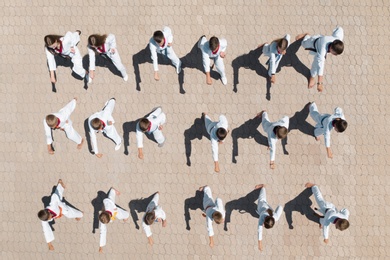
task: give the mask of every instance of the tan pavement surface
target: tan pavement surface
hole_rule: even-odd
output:
[[[390,254],[389,185],[390,138],[389,107],[390,2],[381,0],[241,1],[162,0],[158,1],[44,1],[2,0],[0,4],[0,79],[1,95],[0,154],[1,259],[255,259],[387,259]],[[129,75],[129,81],[125,82],[103,65],[97,67],[94,81],[85,91],[83,82],[74,78],[69,67],[58,66],[56,92],[52,92],[46,61],[43,38],[48,34],[63,34],[77,29],[82,31],[79,47],[83,56],[87,55],[87,36],[93,33],[112,33],[116,35],[119,52]],[[48,114],[57,111],[74,97],[78,97],[77,107],[71,117],[76,130],[85,137],[84,120],[102,108],[107,99],[115,96],[117,103],[113,115],[118,133],[126,139],[120,150],[115,153],[113,142],[99,134],[98,143],[103,156],[100,160],[88,151],[87,144],[80,150],[60,131],[54,131],[55,155],[48,155],[44,136],[43,119]],[[313,58],[293,40],[297,34],[304,32],[329,35],[338,24],[345,30],[345,52],[339,57],[329,55],[326,61],[324,93],[319,93],[314,89],[308,90],[306,76]],[[60,177],[67,186],[65,199],[85,213],[80,222],[63,217],[55,222],[54,252],[49,252],[37,214]],[[318,184],[325,198],[340,208],[350,209],[350,228],[342,233],[331,226],[329,245],[324,244],[320,229],[311,219],[315,201],[303,184],[310,181]],[[196,43],[202,34],[227,38],[228,46],[225,61],[228,83],[225,87],[217,78],[211,87],[207,85]],[[171,65],[160,64],[160,82],[155,82],[148,52],[144,50],[154,31],[165,25],[171,26],[174,37],[173,48],[184,63],[184,72],[178,76]],[[314,100],[322,113],[331,113],[336,106],[342,107],[350,127],[343,134],[332,133],[333,160],[327,158],[323,139],[317,143],[312,135],[314,123],[304,106]],[[99,234],[94,217],[99,209],[98,194],[106,193],[112,185],[122,192],[116,203],[132,213],[127,223],[116,221],[108,225],[107,245],[99,255]],[[134,121],[148,113],[156,106],[162,106],[167,115],[167,122],[163,130],[167,140],[161,149],[152,140],[144,139],[144,160],[138,159],[134,127]],[[270,170],[265,134],[254,115],[266,108],[272,121],[276,121],[284,115],[290,116],[290,131],[285,149],[277,142],[276,170]],[[212,188],[214,196],[222,198],[227,210],[226,224],[215,225],[215,246],[211,250],[196,190],[206,183]],[[252,192],[255,184],[266,183],[268,200],[271,206],[283,205],[285,210],[273,229],[264,231],[264,252],[257,250],[257,235],[256,192]],[[281,37],[286,33],[292,34],[292,45],[284,59],[276,83],[269,90],[265,76],[267,58],[256,49],[259,44]],[[210,141],[203,134],[201,112],[207,112],[215,121],[221,113],[228,117],[230,132],[224,144],[219,146],[221,173],[214,173]],[[161,193],[160,202],[167,215],[168,227],[153,225],[154,247],[149,247],[141,225],[147,198],[157,191]]]

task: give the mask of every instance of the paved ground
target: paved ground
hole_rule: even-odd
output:
[[[61,259],[92,259],[99,258],[122,259],[250,259],[261,256],[274,259],[385,259],[390,253],[389,246],[390,223],[386,215],[390,213],[389,200],[389,123],[386,119],[389,115],[389,21],[390,5],[389,1],[322,1],[206,1],[197,0],[177,1],[41,1],[4,0],[0,2],[1,57],[0,68],[1,104],[0,119],[1,148],[0,164],[2,221],[0,246],[2,259],[40,259],[50,257]],[[70,68],[59,66],[56,93],[52,92],[43,47],[43,35],[82,29],[80,47],[83,56],[87,54],[86,46],[88,34],[112,32],[116,35],[121,56],[130,76],[127,83],[104,67],[97,67],[95,82],[85,91],[82,82],[72,77]],[[322,94],[307,89],[305,76],[313,58],[295,42],[284,60],[275,85],[268,91],[263,67],[258,63],[258,45],[289,33],[294,37],[303,32],[330,34],[337,24],[345,29],[345,53],[339,57],[329,56],[326,62],[325,90]],[[42,120],[46,114],[57,111],[74,97],[80,98],[72,118],[75,128],[84,136],[84,120],[102,107],[109,97],[118,99],[114,114],[116,128],[129,144],[116,153],[110,140],[98,135],[99,146],[104,155],[100,160],[89,153],[86,145],[81,151],[60,132],[55,133],[55,155],[49,155],[46,150]],[[55,225],[55,251],[49,253],[36,214],[60,177],[67,184],[66,199],[86,214],[80,223],[62,217]],[[330,244],[324,245],[318,225],[310,219],[313,198],[303,186],[308,180],[319,184],[325,197],[340,208],[347,207],[350,211],[351,227],[343,233],[331,228]],[[229,41],[225,62],[229,82],[226,87],[216,80],[212,86],[206,85],[198,54],[193,47],[202,34],[224,37]],[[93,234],[97,192],[107,192],[111,185],[123,192],[116,203],[133,213],[127,224],[116,222],[109,225],[108,242],[103,255],[98,253],[99,229]],[[171,65],[160,65],[161,81],[153,80],[152,66],[144,49],[153,32],[168,24],[173,30],[175,51],[185,63],[184,73],[178,77]],[[304,105],[315,100],[322,112],[331,112],[337,105],[344,109],[349,126],[345,133],[332,135],[333,159],[327,159],[323,140],[316,142],[312,136],[313,122],[307,115]],[[162,149],[146,138],[143,161],[138,159],[134,133],[129,126],[159,104],[167,113],[167,124],[163,130],[168,140]],[[254,117],[261,109],[267,109],[272,121],[288,114],[292,123],[285,152],[279,142],[277,149],[277,169],[270,171],[268,150],[264,144],[265,134]],[[224,200],[229,216],[225,225],[215,226],[215,247],[210,249],[196,189],[208,183],[215,194]],[[264,232],[264,252],[257,251],[257,218],[254,212],[257,194],[251,192],[257,183],[267,183],[268,202],[273,206],[283,204],[286,210],[275,227]],[[221,174],[214,173],[209,140],[202,133],[201,114],[205,110],[215,120],[221,112],[227,116],[231,134],[220,148]],[[140,225],[145,199],[157,191],[161,193],[160,202],[168,217],[168,227],[153,226],[155,245],[150,248]],[[265,66],[266,58],[260,55],[260,62]]]

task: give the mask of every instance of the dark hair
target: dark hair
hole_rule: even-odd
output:
[[[284,38],[280,38],[282,39],[278,39],[274,41],[277,42],[277,47],[279,47],[282,51],[286,50],[288,46],[288,41]]]
[[[106,211],[102,212],[99,216],[100,223],[101,222],[105,224],[109,223],[111,218],[110,214],[107,212]]]
[[[278,139],[282,139],[286,138],[288,133],[288,129],[285,127],[281,126],[277,126],[274,128],[274,132]]]
[[[209,43],[210,50],[212,51],[216,50],[219,46],[219,39],[216,37],[214,36],[210,38]]]
[[[267,213],[270,215],[266,217],[264,223],[264,227],[267,229],[269,229],[273,227],[275,223],[275,219],[273,217],[273,211],[271,209],[267,209]]]
[[[221,224],[223,219],[222,214],[220,212],[216,211],[212,214],[212,217],[217,224]]]
[[[162,31],[155,31],[153,35],[153,37],[154,41],[158,43],[159,44],[163,41],[164,37],[164,35]]]
[[[335,55],[339,55],[343,53],[344,49],[344,45],[342,41],[338,40],[334,40],[331,44],[330,48],[337,54]]]
[[[139,126],[142,131],[144,132],[148,130],[150,123],[150,121],[146,118],[142,118],[139,122]]]
[[[47,221],[49,218],[50,214],[48,210],[46,209],[42,209],[44,210],[40,210],[37,215],[39,219],[43,221]]]
[[[93,34],[88,37],[88,43],[90,46],[99,47],[103,45],[104,45],[105,41],[107,37],[107,35],[105,35]]]
[[[154,209],[152,212],[149,212],[145,214],[144,221],[147,225],[152,225],[154,222],[156,218]]]
[[[219,140],[222,140],[220,141],[224,140],[227,135],[227,130],[221,127],[217,129],[216,134]]]
[[[50,53],[54,55],[58,55],[58,53],[56,53],[52,48],[48,47],[56,42],[59,42],[61,37],[63,37],[64,36],[56,35],[46,35],[44,38],[45,46]]]
[[[332,121],[332,126],[336,128],[337,132],[341,133],[345,131],[348,125],[347,121],[346,121],[342,119],[336,119]]]
[[[95,118],[91,121],[91,125],[94,130],[100,130],[102,126],[102,123],[100,119],[99,118]]]
[[[349,226],[349,221],[345,219],[340,219],[335,223],[338,225],[338,229],[341,231],[346,230]]]

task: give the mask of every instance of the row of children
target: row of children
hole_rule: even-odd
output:
[[[44,37],[45,47],[50,73],[51,82],[56,84],[56,75],[55,77],[56,65],[55,56],[59,56],[70,59],[73,64],[73,71],[82,78],[91,83],[95,76],[95,53],[111,60],[123,77],[124,81],[128,81],[128,75],[119,55],[117,48],[116,39],[113,34],[93,34],[88,37],[89,71],[85,71],[83,67],[81,53],[77,46],[80,40],[81,31],[74,32],[67,32],[64,36],[58,35],[47,35]],[[297,36],[295,40],[302,40],[301,44],[306,50],[310,50],[314,56],[314,60],[310,71],[311,75],[308,84],[308,88],[312,88],[315,84],[315,77],[318,76],[317,85],[317,89],[320,93],[323,89],[323,83],[324,65],[327,54],[339,55],[343,52],[344,48],[343,38],[344,34],[342,27],[337,27],[330,36],[315,35],[311,36],[306,33]],[[210,85],[213,83],[210,74],[211,68],[215,65],[217,71],[220,75],[222,83],[226,86],[227,80],[223,59],[226,55],[227,41],[222,38],[220,39],[214,36],[208,40],[204,35],[198,40],[198,47],[201,51],[204,71],[206,75],[206,83]],[[155,80],[159,81],[158,66],[158,54],[164,55],[171,60],[172,64],[176,67],[176,73],[179,74],[182,69],[182,62],[175,53],[172,46],[173,42],[173,37],[171,29],[165,26],[162,30],[155,31],[149,42],[149,46],[153,63],[154,75]],[[269,44],[267,43],[260,45],[264,54],[269,58],[267,64],[269,65],[268,74],[271,82],[275,84],[276,78],[276,71],[278,66],[290,43],[290,35],[288,34],[282,38],[275,40]],[[210,59],[214,60],[214,65],[210,66]]]
[[[51,196],[50,204],[44,209],[38,212],[38,217],[42,222],[43,232],[50,251],[55,249],[51,242],[54,240],[54,235],[49,223],[63,216],[76,219],[78,222],[83,216],[83,212],[68,205],[63,201],[63,194],[65,186],[62,180],[60,179],[53,194]],[[329,238],[329,229],[331,224],[335,225],[336,229],[343,231],[349,227],[349,212],[346,208],[338,211],[334,205],[324,200],[318,186],[312,183],[308,183],[304,186],[311,189],[319,208],[316,208],[323,216],[318,215],[319,219],[320,227],[323,231],[324,242],[328,244]],[[255,190],[259,190],[257,209],[257,213],[259,217],[258,226],[258,250],[263,251],[263,227],[270,230],[280,218],[284,207],[279,205],[274,211],[267,201],[265,185],[260,184],[255,186]],[[212,223],[213,221],[218,224],[224,223],[225,219],[225,209],[222,199],[218,198],[214,200],[210,186],[205,186],[199,187],[199,191],[203,192],[203,211],[202,215],[206,218],[206,223],[210,247],[214,247],[214,233]],[[118,190],[111,188],[107,197],[103,201],[103,207],[99,215],[100,227],[100,243],[99,252],[103,252],[103,248],[106,244],[107,225],[117,219],[126,222],[129,217],[129,213],[115,204],[116,195],[121,195]],[[163,228],[167,226],[166,214],[159,204],[159,192],[156,192],[149,203],[142,218],[142,225],[150,245],[154,243],[152,238],[151,225],[154,223],[161,223]]]
[[[104,108],[100,111],[91,115],[88,120],[89,133],[93,152],[99,159],[104,155],[98,150],[96,133],[101,132],[106,136],[115,142],[115,151],[120,149],[122,143],[122,139],[118,133],[114,125],[115,121],[112,115],[116,100],[113,98],[106,102]],[[44,125],[48,152],[54,155],[53,142],[53,130],[59,129],[65,132],[67,137],[76,143],[79,150],[83,146],[84,140],[74,128],[70,116],[76,106],[76,98],[75,98],[58,112],[47,115],[44,120]],[[310,115],[316,123],[314,134],[317,141],[321,135],[324,135],[326,150],[329,158],[333,157],[330,145],[330,138],[331,130],[334,129],[340,133],[344,132],[348,125],[341,108],[337,107],[332,114],[321,114],[318,110],[317,106],[314,102],[309,105]],[[166,121],[166,116],[161,107],[157,107],[149,114],[138,120],[136,127],[136,135],[138,151],[138,158],[144,159],[143,148],[143,133],[152,134],[159,147],[163,146],[165,142],[165,138],[162,132],[163,126]],[[262,126],[268,137],[268,147],[270,151],[270,165],[271,169],[275,169],[275,159],[276,143],[278,139],[283,139],[287,137],[289,125],[289,117],[285,116],[275,122],[270,122],[267,111],[263,111],[256,116],[262,117]],[[219,152],[219,144],[222,144],[228,134],[228,121],[225,115],[220,115],[219,120],[214,123],[206,113],[202,114],[206,130],[210,137],[212,149],[212,154],[214,162],[214,169],[216,173],[220,171],[218,156]]]

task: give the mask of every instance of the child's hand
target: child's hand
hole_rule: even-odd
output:
[[[220,55],[221,58],[225,58],[226,54],[225,52],[221,52]]]
[[[71,53],[75,53],[75,48],[73,47],[71,47],[70,51]]]
[[[276,76],[274,75],[272,75],[270,79],[271,83],[275,83],[276,81]]]
[[[54,153],[53,149],[52,149],[51,145],[49,145],[47,146],[48,152],[49,154],[53,155]]]
[[[157,128],[160,130],[164,129],[163,128],[163,126],[161,125]]]
[[[56,83],[56,79],[54,75],[54,74],[50,76],[50,79],[52,83]]]
[[[100,153],[98,154],[94,154],[99,158],[100,158],[104,155]]]
[[[260,239],[258,242],[258,249],[261,251],[263,251],[263,247],[262,242]]]
[[[328,244],[329,240],[330,239],[324,239],[324,243],[327,244]]]
[[[111,48],[110,51],[112,54],[115,54],[116,51],[115,48]]]
[[[172,46],[172,43],[168,43],[167,46],[170,47]]]
[[[332,159],[333,157],[333,156],[332,152],[330,148],[327,148],[327,154],[328,158]]]
[[[99,247],[99,253],[103,253],[103,248],[101,247]]]
[[[166,227],[167,225],[167,221],[166,220],[162,220],[162,227]]]
[[[107,121],[109,122],[106,124],[111,125],[114,123],[112,121]]]
[[[275,165],[274,161],[271,161],[270,163],[270,167],[271,169],[275,169],[276,166]]]

